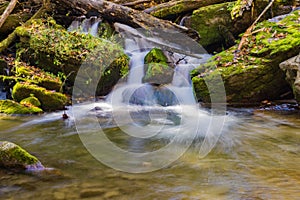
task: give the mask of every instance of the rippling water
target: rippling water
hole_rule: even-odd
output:
[[[0,199],[80,199],[84,198],[95,199],[242,199],[299,199],[300,193],[300,172],[299,168],[300,158],[300,120],[299,113],[264,111],[252,109],[246,110],[235,110],[227,113],[230,119],[229,127],[222,135],[212,152],[200,160],[197,150],[197,140],[183,156],[169,166],[154,172],[142,174],[132,174],[116,171],[102,164],[90,155],[81,142],[72,119],[64,121],[60,119],[62,112],[30,117],[0,117],[0,140],[6,140],[17,143],[39,158],[44,165],[55,169],[50,171],[33,173],[17,173],[5,170],[0,170]],[[128,139],[124,137],[121,130],[109,121],[109,116],[101,115],[100,111],[99,122],[106,124],[105,132],[108,137],[122,148],[138,147],[132,151],[140,151],[141,145],[144,150],[153,150],[163,146],[165,141],[162,137],[158,142],[153,141],[141,144],[137,141],[128,145]]]

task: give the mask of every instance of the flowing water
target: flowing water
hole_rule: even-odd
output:
[[[131,57],[130,72],[126,82],[117,86],[105,101],[77,104],[66,112],[72,117],[66,120],[61,120],[62,112],[33,116],[0,116],[0,139],[17,143],[39,158],[49,170],[44,171],[19,173],[0,168],[0,199],[7,199],[99,199],[240,199],[297,199],[300,195],[299,185],[300,181],[299,165],[300,161],[300,114],[292,110],[283,112],[265,111],[253,109],[239,109],[217,114],[198,105],[195,100],[188,71],[206,61],[209,55],[205,54],[184,57],[181,62],[176,64],[173,80],[169,85],[159,87],[142,83],[142,78],[144,74],[143,59],[152,46],[141,37],[137,40],[127,36],[125,40],[125,51]],[[84,136],[96,134],[94,121],[98,124],[105,136],[119,148],[132,153],[133,157],[126,157],[115,154],[104,148],[96,155],[88,148],[90,144],[104,144],[102,140],[87,141]],[[99,21],[91,23],[91,19],[75,21],[69,30],[76,30],[80,25],[83,32],[96,32]],[[139,174],[127,173],[110,168],[99,161],[99,155],[109,166],[114,165],[117,169],[130,172],[148,172]],[[154,152],[150,160],[142,155],[146,152]],[[169,146],[168,151],[157,154],[156,151]],[[128,27],[118,25],[119,29],[125,28],[128,34]],[[183,150],[184,155],[173,155]],[[183,56],[179,53],[174,54],[178,57]],[[163,43],[154,39],[154,43]]]
[[[0,170],[0,199],[80,199],[86,197],[93,199],[299,199],[300,172],[299,168],[300,158],[300,123],[299,114],[266,111],[248,110],[230,111],[229,116],[231,120],[229,130],[224,132],[214,149],[205,158],[199,159],[198,153],[193,146],[179,159],[169,166],[157,171],[143,174],[132,174],[116,171],[103,165],[87,152],[77,133],[72,119],[63,121],[60,113],[55,113],[32,117],[0,117],[0,140],[7,140],[19,144],[40,159],[44,165],[56,169],[50,172],[30,173],[17,173],[4,170]],[[138,141],[125,141],[121,129],[113,126],[103,114],[102,123],[108,126],[103,130],[111,139],[123,148],[130,148],[130,145],[149,150],[155,149],[159,144],[151,143],[140,145]]]

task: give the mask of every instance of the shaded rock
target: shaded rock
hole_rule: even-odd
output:
[[[243,11],[242,16],[236,17],[240,13],[234,14],[236,18],[232,18],[232,9],[236,8],[240,1],[234,2],[229,2],[202,7],[197,10],[193,11],[192,15],[184,20],[184,25],[188,27],[192,28],[198,32],[201,37],[200,44],[207,48],[211,48],[217,46],[225,46],[229,47],[234,45],[234,37],[237,37],[239,34],[244,32],[252,23],[257,16],[262,12],[269,2],[268,0],[259,0],[255,2],[254,12],[251,12],[251,9]],[[272,8],[272,11],[275,16],[282,14],[288,14],[292,9],[292,1],[284,1],[276,0]],[[270,11],[263,16],[263,19],[267,19],[271,17]]]
[[[142,81],[145,83],[149,83],[158,85],[171,83],[173,78],[174,70],[174,69],[169,66],[167,57],[164,54],[162,50],[157,48],[153,48],[145,57],[144,61],[145,65],[145,76],[144,76]]]
[[[0,113],[11,114],[33,114],[42,113],[43,111],[43,110],[37,107],[33,106],[27,106],[23,105],[11,100],[0,100]]]
[[[37,158],[30,154],[19,146],[13,143],[5,141],[0,141],[0,167],[4,167],[4,168],[20,170],[20,169],[29,170],[35,170],[44,169],[43,165],[41,163]]]
[[[51,111],[56,110],[63,109],[67,102],[67,98],[65,95],[58,92],[46,90],[47,89],[32,84],[26,83],[17,83],[14,87],[12,92],[12,96],[15,101],[19,102],[33,95],[39,100],[41,104],[41,108],[46,111]]]
[[[286,76],[286,80],[288,81],[292,88],[294,96],[298,103],[299,105],[300,103],[300,53],[299,55],[289,59],[285,61],[280,64],[280,68],[285,72]]]

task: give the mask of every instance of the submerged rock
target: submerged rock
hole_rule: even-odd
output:
[[[254,29],[254,33],[248,36],[247,41],[242,48],[241,52],[237,52],[237,45],[214,56],[209,63],[201,66],[191,72],[193,84],[198,100],[205,102],[210,102],[211,95],[219,95],[220,84],[224,84],[228,103],[233,104],[255,104],[266,99],[270,100],[279,99],[292,90],[286,81],[283,71],[278,67],[281,62],[298,54],[300,50],[300,42],[299,21],[300,11],[295,11],[284,19],[277,23],[270,22],[266,21],[258,24]],[[217,80],[220,75],[224,82]]]
[[[43,111],[42,109],[35,106],[25,105],[27,106],[18,103],[14,101],[10,100],[0,100],[0,113],[9,114],[33,114],[42,113]]]
[[[30,154],[25,150],[19,146],[13,143],[6,141],[0,141],[0,167],[1,167],[13,170],[39,170],[44,169],[44,168],[40,161],[34,156]]]
[[[283,62],[280,64],[280,68],[286,73],[286,80],[288,81],[292,88],[294,96],[298,103],[299,105],[300,103],[300,53],[299,55],[289,59],[288,60]]]

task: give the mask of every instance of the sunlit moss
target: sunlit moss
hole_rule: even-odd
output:
[[[43,110],[37,107],[33,106],[25,106],[11,100],[0,100],[0,113],[9,114],[34,114],[43,112]]]
[[[37,165],[41,165],[39,160],[34,156],[30,154],[25,150],[19,146],[13,143],[5,141],[0,141],[0,167],[3,167],[11,169],[26,169],[31,167],[32,166]]]
[[[17,83],[14,87],[12,92],[12,96],[15,101],[19,102],[33,95],[39,100],[41,104],[41,108],[46,111],[51,111],[56,110],[63,109],[67,102],[67,98],[65,95],[58,92],[50,91],[38,86],[27,83]]]

